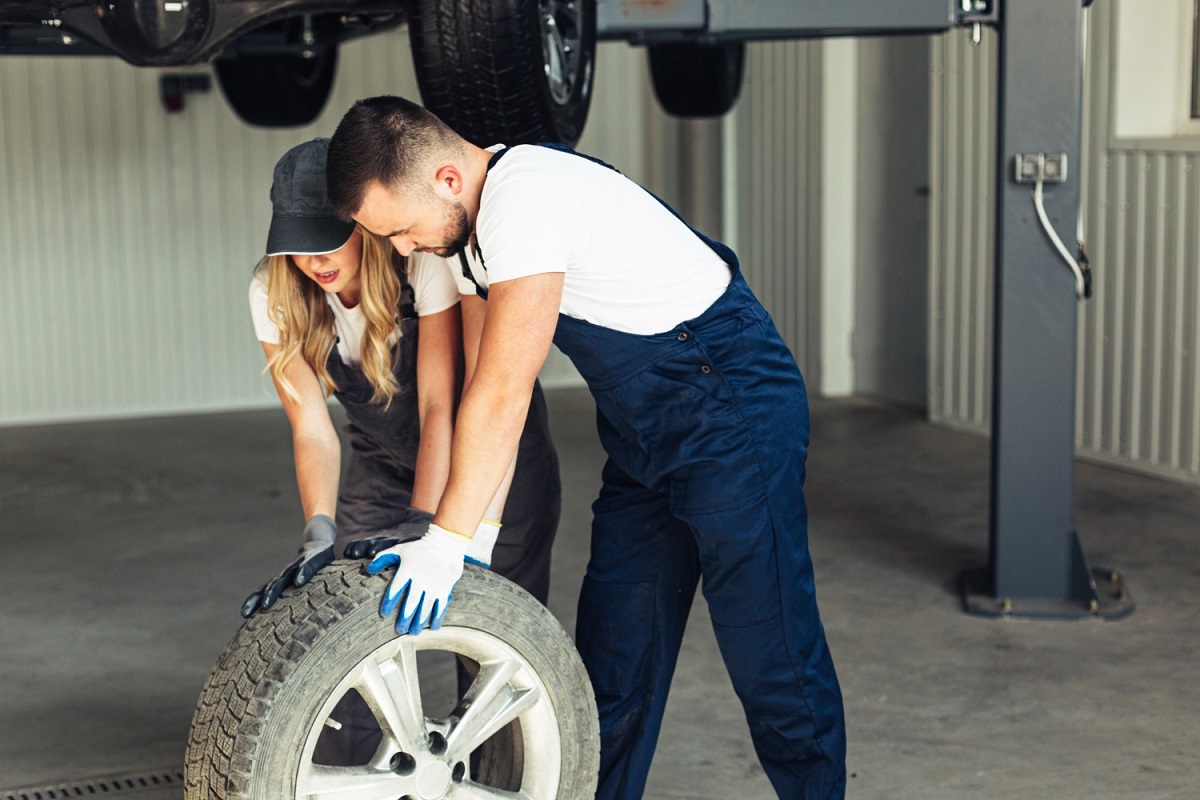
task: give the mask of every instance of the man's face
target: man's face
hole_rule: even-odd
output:
[[[455,256],[465,248],[470,239],[471,226],[465,207],[459,202],[444,199],[431,192],[396,192],[374,182],[367,188],[362,206],[353,218],[369,230],[387,238],[401,255],[407,256],[414,252],[427,252],[446,257]]]

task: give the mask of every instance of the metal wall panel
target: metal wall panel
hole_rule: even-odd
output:
[[[1184,480],[1200,481],[1200,330],[1196,310],[1200,305],[1200,147],[1194,141],[1116,141],[1111,132],[1114,15],[1110,4],[1097,4],[1088,11],[1089,28],[1085,90],[1082,182],[1085,235],[1094,273],[1094,296],[1080,308],[1076,448],[1082,457]],[[986,432],[990,425],[992,253],[991,223],[995,199],[990,176],[983,173],[994,164],[993,88],[996,74],[994,36],[986,33],[982,47],[973,49],[962,32],[952,32],[935,41],[932,156],[934,199],[931,229],[930,418],[951,426]]]
[[[986,432],[990,423],[992,311],[992,292],[994,259],[995,113],[997,50],[994,30],[984,29],[980,45],[971,45],[964,31],[954,31],[934,38],[932,45],[932,78],[930,154],[931,190],[930,252],[929,413],[934,421]]]
[[[1130,465],[1158,473],[1200,481],[1200,329],[1196,314],[1200,299],[1200,142],[1117,141],[1110,126],[1115,44],[1115,12],[1106,5],[1092,11],[1090,83],[1085,94],[1088,136],[1084,143],[1095,156],[1087,159],[1084,188],[1089,250],[1095,269],[1095,297],[1085,305],[1081,323],[1077,442],[1082,453],[1101,460]]]
[[[821,43],[809,40],[748,44],[745,80],[731,128],[737,144],[725,151],[734,153],[736,183],[725,190],[737,192],[733,235],[746,279],[767,308],[805,375],[810,388],[819,386],[819,292],[821,160],[820,114],[821,102]]]
[[[276,403],[269,380],[260,376],[265,361],[250,324],[246,296],[251,271],[262,252],[269,215],[268,193],[274,161],[292,144],[332,132],[345,109],[360,96],[389,93],[418,97],[405,30],[345,45],[333,96],[316,123],[298,129],[270,130],[249,127],[234,117],[215,85],[209,94],[188,95],[182,113],[166,114],[157,94],[160,70],[137,69],[110,58],[3,58],[0,64],[0,278],[6,288],[0,303],[0,333],[8,351],[0,380],[0,424],[215,410]],[[635,178],[642,172],[643,53],[621,45],[604,45],[591,125],[581,148],[615,159]],[[566,360],[554,359],[543,374],[549,384],[578,380]]]

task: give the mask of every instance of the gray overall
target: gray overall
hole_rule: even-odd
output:
[[[406,521],[412,513],[410,507],[420,435],[416,383],[418,323],[411,286],[399,268],[401,279],[399,339],[394,348],[394,372],[399,388],[390,405],[371,401],[372,388],[361,368],[347,365],[334,349],[325,366],[338,387],[335,395],[347,413],[350,444],[349,461],[338,498],[337,522],[339,539],[336,550],[340,553],[345,543]],[[491,569],[521,586],[545,604],[548,593],[551,549],[560,515],[561,491],[557,454],[550,437],[545,400],[540,385],[536,385],[519,447],[516,473],[505,505],[499,538],[492,555]]]
[[[413,292],[401,266],[397,268],[401,283],[398,326],[402,334],[393,349],[393,369],[399,388],[390,405],[372,401],[372,388],[361,368],[347,365],[335,349],[327,360],[327,370],[339,389],[334,393],[347,413],[350,444],[349,462],[342,480],[337,513],[338,540],[334,552],[341,553],[346,543],[409,520],[413,514],[410,507],[420,435],[416,383],[418,325]],[[561,510],[561,488],[557,454],[550,437],[545,400],[540,386],[536,384],[519,447],[516,472],[503,513],[502,527],[492,555],[491,570],[516,583],[545,605],[548,596],[551,550]],[[340,731],[323,731],[313,759],[328,765],[365,764],[377,747],[381,733],[372,711],[356,692],[348,692],[333,712],[342,724]],[[471,683],[469,675],[460,668],[460,691]]]

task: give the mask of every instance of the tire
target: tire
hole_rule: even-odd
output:
[[[204,800],[330,797],[378,798],[507,797],[540,800],[590,800],[594,797],[599,759],[599,730],[595,703],[585,669],[568,636],[549,611],[520,588],[492,573],[467,565],[440,630],[399,636],[377,610],[390,573],[367,577],[360,561],[337,561],[301,589],[285,592],[276,605],[248,620],[222,654],[204,686],[193,719],[185,763],[185,800]],[[455,660],[476,676],[461,699],[455,685]],[[351,708],[363,708],[374,730],[367,732]]]
[[[743,75],[745,47],[743,41],[713,45],[690,42],[682,42],[649,46],[649,59],[652,82],[657,99],[666,112],[674,116],[699,118],[722,116],[731,109],[739,96]]]
[[[596,0],[413,0],[409,14],[409,31],[417,79],[424,105],[470,142],[480,146],[555,141],[574,146],[582,133],[590,104],[594,74],[596,39]]]
[[[242,120],[252,125],[264,127],[291,127],[305,125],[318,118],[330,95],[336,71],[338,50],[335,44],[315,52],[312,58],[288,54],[244,54],[231,59],[214,61],[214,69],[219,83],[229,105]]]

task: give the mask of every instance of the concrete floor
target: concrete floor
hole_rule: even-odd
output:
[[[926,800],[970,798],[1196,798],[1200,785],[1200,489],[1084,464],[1077,468],[1076,521],[1091,561],[1123,570],[1138,609],[1124,621],[1036,622],[969,617],[960,610],[955,578],[986,560],[987,442],[932,426],[911,413],[861,400],[815,401],[808,491],[820,602],[847,704],[850,797]],[[0,430],[0,529],[5,555],[0,596],[0,800],[23,797],[13,790],[116,775],[150,777],[144,790],[135,779],[113,785],[115,793],[155,800],[182,796],[176,784],[193,705],[209,668],[240,623],[239,602],[295,551],[300,525],[286,419],[272,411]],[[700,600],[688,634],[647,796],[657,799],[720,800],[774,796],[756,761]],[[589,512],[602,462],[586,391],[561,390],[548,393],[566,487],[551,606],[571,631],[576,593],[586,558]]]

